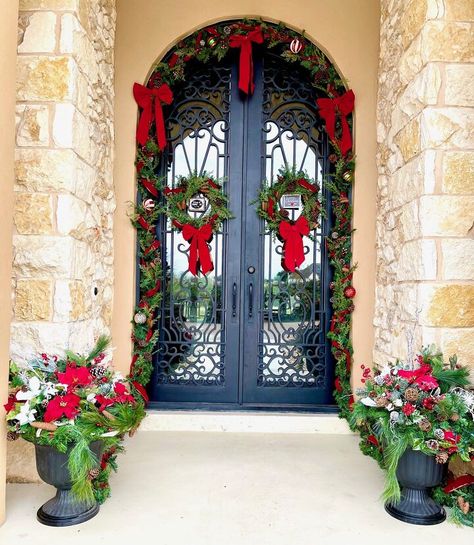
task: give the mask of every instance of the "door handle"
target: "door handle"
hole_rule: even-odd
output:
[[[232,292],[232,317],[234,318],[236,317],[237,301],[237,283],[235,282],[233,283]]]
[[[252,281],[249,285],[249,292],[248,313],[248,317],[251,318],[253,314],[253,285]]]

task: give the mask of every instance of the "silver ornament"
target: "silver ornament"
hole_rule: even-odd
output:
[[[144,313],[138,312],[134,315],[134,321],[135,323],[140,325],[145,323],[147,319],[146,315]]]

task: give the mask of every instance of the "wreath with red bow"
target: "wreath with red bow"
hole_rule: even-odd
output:
[[[219,230],[223,221],[233,218],[227,206],[228,199],[223,190],[222,184],[205,173],[199,176],[195,174],[189,177],[180,177],[175,188],[164,187],[163,191],[164,199],[164,204],[160,212],[170,218],[173,227],[181,231],[183,238],[189,242],[189,271],[196,276],[200,272],[205,275],[214,268],[209,247],[213,234]],[[190,215],[188,208],[189,204],[194,199],[200,199],[200,204],[205,204],[204,213],[194,217]]]
[[[257,201],[259,202],[258,215],[265,220],[269,230],[283,243],[282,266],[287,272],[293,272],[304,263],[304,253],[303,236],[311,236],[311,232],[318,227],[321,211],[320,189],[318,185],[308,178],[304,173],[284,169],[279,172],[276,183],[272,185],[264,184]],[[301,196],[302,212],[296,220],[289,220],[290,213],[280,202],[285,197]]]

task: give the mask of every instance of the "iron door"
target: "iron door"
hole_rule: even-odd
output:
[[[268,231],[257,215],[255,202],[263,179],[274,180],[280,167],[288,166],[303,170],[326,190],[322,179],[329,169],[328,148],[316,111],[313,88],[307,80],[307,76],[271,54],[260,55],[255,53],[255,92],[250,98],[239,93],[236,57],[226,64],[198,67],[175,94],[175,101],[167,116],[170,147],[163,168],[169,187],[181,175],[205,171],[223,180],[233,216],[213,238],[210,248],[215,269],[205,277],[193,277],[187,270],[187,244],[163,217],[159,227],[164,268],[158,348],[155,357],[150,399],[162,406],[189,408],[233,408],[316,409],[332,403],[332,376],[329,347],[326,336],[330,315],[328,262],[323,241],[329,231],[330,211],[325,199],[326,214],[321,226],[305,242],[306,260],[299,272],[287,274],[280,265],[282,246]],[[290,212],[296,218],[299,210]]]

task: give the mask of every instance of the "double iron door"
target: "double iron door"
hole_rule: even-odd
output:
[[[180,88],[176,89],[174,104],[166,116],[170,147],[161,168],[169,186],[173,187],[179,177],[204,172],[222,180],[233,218],[225,222],[210,244],[214,270],[206,275],[193,276],[188,270],[189,245],[164,216],[159,226],[163,265],[163,298],[158,322],[159,335],[151,387],[151,400],[162,406],[188,408],[217,408],[318,409],[332,404],[333,377],[330,350],[326,335],[330,319],[329,283],[330,275],[324,240],[329,230],[331,213],[324,178],[329,173],[328,145],[316,111],[314,91],[305,75],[273,55],[255,53],[255,92],[250,98],[239,93],[236,58],[219,65],[196,65]],[[302,169],[320,185],[326,212],[320,226],[305,238],[305,262],[297,272],[288,274],[281,266],[282,243],[271,234],[257,214],[257,198],[263,181],[275,182],[280,167]],[[301,210],[290,210],[290,218],[296,219]]]

